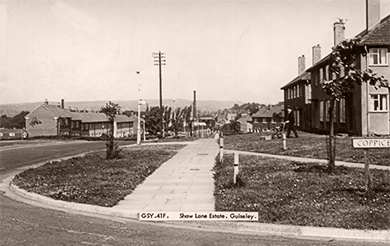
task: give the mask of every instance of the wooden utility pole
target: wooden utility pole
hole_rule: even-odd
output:
[[[159,66],[159,93],[160,99],[159,97],[160,103],[160,111],[161,129],[161,137],[165,137],[165,132],[163,118],[163,112],[162,93],[162,65],[166,65],[165,53],[162,53],[160,50],[158,53],[154,52],[153,51],[154,63],[155,66]]]

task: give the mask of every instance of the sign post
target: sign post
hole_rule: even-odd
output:
[[[390,139],[388,138],[353,138],[352,141],[352,147],[356,149],[363,149],[364,153],[365,174],[365,188],[366,192],[369,192],[371,185],[371,177],[369,167],[368,153],[369,149],[388,148],[390,148]]]

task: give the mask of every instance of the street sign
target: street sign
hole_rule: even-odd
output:
[[[353,148],[363,149],[382,148],[390,148],[390,139],[388,138],[353,138],[352,140],[352,144]]]

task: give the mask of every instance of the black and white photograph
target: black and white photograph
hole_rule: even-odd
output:
[[[0,245],[11,246],[98,245],[102,246],[155,245],[357,246],[384,246],[390,243],[390,0],[0,0]]]

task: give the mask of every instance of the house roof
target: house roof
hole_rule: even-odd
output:
[[[305,71],[310,72],[316,68],[320,65],[321,65],[329,60],[330,56],[330,54],[329,54],[323,58],[316,63]]]
[[[242,117],[241,117],[236,121],[243,122],[249,122],[253,120],[251,116],[246,114],[247,115],[242,115]]]
[[[388,15],[379,22],[379,23],[369,30],[364,30],[356,36],[354,37],[360,39],[359,46],[372,45],[390,45],[390,15]],[[322,64],[329,60],[330,56],[330,54],[329,54],[323,58],[311,67],[305,71],[310,72],[317,67]]]
[[[367,32],[367,30],[365,30],[356,36],[356,37],[361,39],[360,40],[359,45],[363,46],[368,45],[390,45],[390,15],[389,15],[384,18],[376,25]]]
[[[270,108],[266,107],[261,108],[260,110],[253,115],[252,114],[252,118],[272,118],[274,115],[274,113],[282,113],[282,117],[284,114],[284,106],[280,105],[275,105],[277,106],[271,106]]]
[[[310,80],[311,76],[311,74],[306,71],[305,71],[299,75],[290,82],[285,85],[282,87],[281,88],[282,90],[285,89],[285,88],[293,85],[296,84],[301,81],[305,81]]]
[[[81,121],[84,123],[104,122],[108,122],[108,119],[106,115],[102,113],[80,112],[73,112],[68,109],[62,109],[55,105],[48,105],[44,104],[40,106],[38,106],[44,108],[50,112],[55,116],[58,117],[67,118],[71,118],[72,120]],[[132,122],[137,121],[137,117],[133,116],[127,117],[129,116],[123,115],[117,115],[116,118],[116,122]],[[33,110],[30,114],[34,111],[36,110]]]

